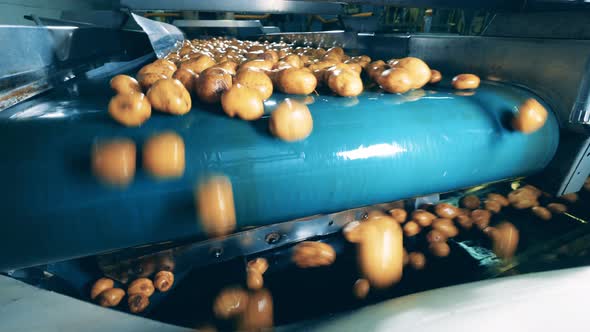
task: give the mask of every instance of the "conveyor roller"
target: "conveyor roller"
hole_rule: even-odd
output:
[[[531,174],[544,168],[554,156],[558,142],[558,123],[551,111],[544,128],[528,136],[507,129],[506,120],[524,100],[535,96],[525,89],[486,81],[473,93],[456,92],[443,86],[399,95],[366,92],[357,98],[345,98],[322,95],[307,97],[314,121],[314,131],[308,139],[295,143],[281,142],[268,133],[268,117],[251,122],[228,118],[218,106],[206,107],[195,101],[191,113],[180,117],[156,114],[140,128],[125,128],[110,119],[105,109],[111,94],[104,79],[72,85],[18,105],[0,113],[0,182],[4,191],[1,204],[3,229],[0,236],[0,271],[143,244],[202,235],[194,208],[193,189],[199,176],[211,172],[226,174],[232,180],[239,227],[264,225],[312,215],[455,189]],[[94,178],[90,169],[90,151],[94,140],[113,137],[131,137],[138,146],[138,170],[134,180],[126,190],[119,190],[103,186]],[[141,170],[141,146],[145,139],[156,132],[173,130],[183,137],[186,147],[186,172],[180,180],[156,181]],[[268,113],[286,96],[276,92],[265,104]]]

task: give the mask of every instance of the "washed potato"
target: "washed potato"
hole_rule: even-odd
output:
[[[159,178],[176,178],[180,177],[184,174],[185,166],[185,147],[183,139],[177,134],[173,132],[160,133],[149,138],[144,145],[143,150],[143,168],[154,177]]]
[[[325,266],[333,264],[336,258],[336,254],[332,246],[326,243],[310,241],[305,241],[296,245],[294,248],[292,259],[297,266],[301,268],[307,268]]]
[[[377,82],[381,87],[381,88],[390,93],[404,93],[408,91],[412,88],[412,78],[410,73],[407,69],[399,67],[401,68],[394,68],[383,70],[377,77]]]
[[[136,127],[141,125],[151,117],[151,104],[143,93],[129,93],[127,94],[118,94],[111,99],[108,106],[108,113],[114,120],[127,127]]]
[[[239,72],[235,78],[235,82],[252,89],[256,90],[259,94],[261,99],[264,100],[270,98],[273,92],[273,84],[271,80],[267,74],[261,71],[257,70],[244,70]]]
[[[202,102],[209,103],[216,103],[220,101],[223,93],[231,88],[233,84],[232,77],[228,72],[220,68],[213,67],[202,72],[197,81],[196,86],[196,94]]]
[[[281,91],[288,94],[297,94],[306,95],[312,93],[315,89],[317,85],[317,80],[313,73],[308,70],[293,68],[289,68],[281,71],[278,75],[278,86]]]
[[[275,136],[285,141],[291,142],[303,140],[309,136],[313,129],[313,121],[311,113],[306,105],[291,99],[287,99],[278,105],[271,115],[269,126],[270,132]]]
[[[426,259],[424,254],[419,252],[410,252],[408,255],[408,264],[415,270],[423,270],[426,264]]]
[[[134,142],[128,139],[115,139],[110,141],[95,143],[92,149],[92,167],[94,175],[103,182],[109,185],[125,187],[132,181],[135,174],[136,166],[136,147]]]
[[[168,271],[159,271],[154,277],[154,279],[153,283],[155,288],[156,289],[161,292],[166,292],[171,289],[174,283],[174,275],[172,272]]]
[[[477,196],[473,195],[467,195],[461,199],[461,206],[473,210],[479,208],[480,204],[480,200]]]
[[[132,77],[127,75],[115,75],[110,81],[110,85],[113,90],[118,94],[141,93],[142,91],[138,81]]]
[[[129,286],[127,290],[127,295],[141,294],[146,295],[144,296],[149,297],[154,293],[155,289],[152,280],[144,277],[143,278],[139,278],[133,281]]]
[[[532,207],[532,212],[538,217],[543,220],[549,220],[552,218],[552,214],[550,210],[544,207],[538,206]]]
[[[213,175],[202,179],[198,184],[195,191],[195,197],[198,215],[202,226],[206,234],[212,237],[222,236],[230,233],[236,228],[236,218],[232,184],[228,177],[221,175]]]
[[[377,288],[387,288],[401,280],[403,268],[403,236],[401,227],[394,219],[387,215],[370,218],[360,224],[361,230],[360,232],[361,238],[357,245],[357,260],[359,265],[359,269],[363,278],[368,280],[371,286]]]
[[[453,88],[458,90],[477,89],[479,86],[480,82],[480,78],[477,76],[473,74],[462,74],[455,76],[452,80],[452,84]]]
[[[406,57],[392,62],[391,65],[392,68],[402,68],[406,69],[409,73],[411,81],[411,88],[415,89],[419,89],[425,85],[430,81],[431,77],[431,70],[425,62],[420,59],[413,57]]]
[[[353,293],[357,299],[365,299],[368,294],[370,289],[370,285],[368,281],[369,280],[363,279],[361,278],[356,281],[353,287]]]
[[[431,72],[431,77],[429,83],[431,84],[435,84],[441,81],[442,79],[442,75],[440,72],[440,71],[432,69]]]
[[[173,78],[179,80],[185,87],[188,92],[192,91],[195,89],[197,80],[199,76],[192,71],[192,70],[185,68],[180,68],[174,73]]]
[[[245,310],[238,316],[237,329],[240,331],[263,331],[270,330],[274,324],[273,301],[271,294],[268,290],[264,289],[249,292],[249,298]]]
[[[215,299],[213,306],[213,311],[216,317],[222,319],[227,319],[234,317],[243,313],[248,305],[249,299],[249,295],[247,291],[239,287],[227,287],[222,290]]]
[[[90,296],[92,300],[94,300],[104,291],[109,289],[114,288],[114,282],[112,279],[106,278],[101,278],[96,281],[92,287]]]
[[[215,65],[216,64],[214,60],[210,57],[206,55],[199,55],[199,56],[193,59],[188,60],[181,63],[180,68],[190,69],[192,71],[196,74],[199,74],[206,69],[211,67]]]
[[[144,73],[146,74],[141,74],[137,76],[137,78],[142,89],[145,92],[149,91],[149,90],[157,81],[168,78],[168,77],[162,74],[156,73]]]
[[[519,231],[512,223],[508,222],[503,222],[493,227],[489,227],[486,230],[487,235],[491,238],[493,245],[493,250],[496,255],[501,258],[506,259],[512,258],[517,249],[519,241]]]
[[[363,90],[363,84],[359,74],[353,71],[349,70],[335,70],[330,72],[327,82],[330,89],[335,93],[340,96],[347,97],[357,96],[361,94]]]
[[[239,83],[238,83],[222,94],[221,101],[222,107],[225,113],[231,117],[237,116],[244,120],[255,120],[261,117],[264,113],[264,106],[263,101],[258,90],[253,89]]]
[[[166,113],[177,115],[182,115],[188,113],[192,107],[191,98],[189,93],[181,82],[175,79],[163,79],[156,82],[150,89],[147,94],[147,97],[154,109]]]
[[[255,68],[253,69],[258,69],[266,71],[272,70],[274,65],[275,64],[271,61],[262,59],[254,59],[241,64],[239,67],[238,71]]]
[[[416,221],[419,225],[423,227],[427,227],[431,225],[433,220],[437,218],[436,217],[435,215],[427,211],[420,209],[416,209],[418,210],[413,211],[411,215],[412,220]]]
[[[403,229],[404,235],[408,237],[412,237],[420,233],[421,229],[420,225],[417,222],[413,221],[409,221],[403,225]]]
[[[407,214],[406,210],[399,208],[395,208],[388,211],[389,215],[391,215],[395,220],[401,224],[405,222],[407,218]]]
[[[518,108],[518,112],[515,116],[512,121],[512,127],[516,130],[528,134],[532,133],[540,129],[545,123],[548,117],[548,113],[544,106],[540,104],[537,100],[533,98],[529,98]]]

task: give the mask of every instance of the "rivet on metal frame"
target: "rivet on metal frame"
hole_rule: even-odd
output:
[[[269,244],[275,244],[280,240],[281,236],[280,234],[276,232],[274,232],[267,234],[265,237],[265,241]]]

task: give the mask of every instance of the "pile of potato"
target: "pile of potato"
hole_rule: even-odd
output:
[[[127,293],[128,305],[129,311],[133,313],[139,313],[145,310],[150,304],[149,298],[154,294],[155,290],[162,292],[166,292],[170,290],[174,283],[174,275],[171,271],[165,270],[161,270],[154,275],[153,280],[146,277],[141,277],[136,279],[128,285],[127,292],[121,288],[116,288],[114,280],[104,277],[97,280],[92,286],[90,293],[90,298],[104,307],[117,307]]]
[[[287,94],[306,95],[323,91],[345,97],[357,96],[362,93],[366,85],[375,82],[385,91],[391,93],[402,93],[438,82],[443,78],[439,71],[433,70],[422,60],[412,57],[371,62],[371,58],[365,55],[348,56],[340,46],[331,48],[295,47],[283,42],[262,42],[220,38],[185,40],[174,52],[141,68],[135,78],[125,75],[117,75],[111,81],[111,86],[117,94],[109,103],[109,113],[117,122],[130,127],[139,126],[150,118],[152,110],[175,115],[183,115],[190,111],[192,104],[191,95],[206,104],[219,104],[227,115],[249,121],[259,119],[264,113],[264,102],[277,90]],[[271,114],[270,133],[285,141],[298,141],[307,138],[313,129],[313,119],[306,105],[295,100],[287,99]],[[476,89],[479,85],[479,78],[471,74],[463,74],[453,78],[453,86],[457,89]]]

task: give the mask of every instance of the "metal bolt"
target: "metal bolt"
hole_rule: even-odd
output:
[[[273,244],[277,243],[280,239],[281,235],[279,233],[273,232],[268,234],[265,237],[265,241],[269,244]]]
[[[221,257],[223,253],[223,250],[224,249],[216,247],[218,248],[212,248],[210,251],[211,256],[215,258],[219,258]]]

